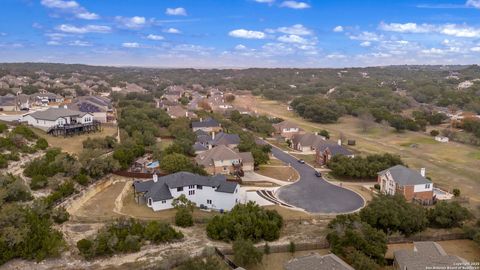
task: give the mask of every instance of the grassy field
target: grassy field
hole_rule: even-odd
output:
[[[71,154],[79,154],[83,150],[83,146],[82,142],[88,138],[88,137],[93,138],[102,138],[106,136],[116,136],[117,132],[117,127],[114,125],[108,124],[110,125],[103,125],[101,132],[92,133],[79,135],[72,137],[63,137],[61,136],[57,137],[46,134],[43,130],[33,128],[34,132],[41,137],[45,138],[48,142],[51,147],[57,147],[62,149],[62,150]]]
[[[298,116],[293,111],[287,111],[285,104],[249,96],[243,96],[236,99],[237,104],[248,104],[259,112],[278,117],[297,123],[300,127],[308,131],[316,131],[320,129],[325,129],[329,131],[333,140],[337,139],[341,133],[348,139],[356,139],[356,145],[353,149],[365,154],[386,152],[400,155],[405,162],[413,169],[418,170],[424,166],[427,171],[427,176],[431,177],[436,186],[450,191],[454,188],[460,188],[462,194],[468,196],[473,209],[479,216],[480,194],[476,191],[480,190],[480,178],[479,147],[452,142],[448,143],[438,143],[429,136],[418,132],[411,132],[397,133],[390,127],[377,124],[367,132],[363,132],[360,127],[358,119],[350,116],[342,117],[336,124],[320,124],[307,121]]]
[[[270,166],[266,165],[268,166],[260,166],[259,170],[255,171],[259,174],[276,179],[284,181],[295,180],[299,178],[298,174],[292,167],[284,166]]]

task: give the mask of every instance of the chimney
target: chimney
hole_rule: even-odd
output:
[[[212,140],[215,140],[215,132],[212,132]]]
[[[200,118],[200,122],[203,122],[203,118]]]
[[[420,173],[422,177],[425,177],[426,175],[426,168],[421,168]]]
[[[342,140],[340,139],[338,139],[338,145],[342,146],[340,145],[342,145]]]
[[[185,117],[189,118],[188,117],[188,111],[185,112]]]
[[[153,181],[154,183],[158,182],[158,174],[157,176],[156,171],[153,175]]]

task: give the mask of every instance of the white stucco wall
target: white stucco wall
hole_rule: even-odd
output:
[[[425,184],[415,185],[414,187],[414,191],[415,193],[420,192],[434,191],[433,190],[433,184],[431,183],[429,184]]]
[[[31,115],[25,115],[24,117],[23,115],[22,121],[26,122],[30,125],[37,127],[49,128],[50,127],[57,125],[62,125],[68,123],[70,119],[68,118],[60,118],[55,121],[53,121],[38,119],[33,118]]]
[[[211,209],[220,210],[230,211],[236,204],[240,202],[239,186],[238,185],[234,193],[230,193],[216,192],[214,188],[207,186],[202,186],[202,189],[200,189],[195,185],[192,189],[188,186],[183,187],[183,191],[177,191],[177,189],[169,189],[173,197],[176,198],[183,194],[187,197],[186,198],[195,203],[198,208],[200,205],[204,205]],[[167,200],[163,203],[160,201],[152,202],[152,206],[148,205],[149,200],[147,199],[147,205],[155,211],[169,209],[173,208],[171,204],[174,199]],[[195,194],[189,196],[189,191],[194,191]],[[207,200],[211,200],[211,203],[208,203]]]

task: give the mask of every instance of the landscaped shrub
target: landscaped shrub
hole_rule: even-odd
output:
[[[233,243],[234,261],[241,266],[245,267],[255,265],[261,262],[263,256],[262,252],[257,249],[250,240],[238,239]]]
[[[436,204],[434,208],[428,210],[427,215],[431,226],[436,227],[444,228],[461,227],[463,222],[471,218],[472,216],[468,209],[462,206],[457,202],[451,202],[441,201]]]
[[[253,202],[249,202],[246,204],[238,204],[229,212],[225,214],[216,216],[207,224],[207,235],[214,240],[231,241],[238,239],[246,239],[255,242],[262,240],[271,241],[278,239],[280,234],[280,230],[283,224],[283,218],[274,210],[265,210]]]

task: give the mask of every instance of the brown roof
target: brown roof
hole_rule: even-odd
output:
[[[317,253],[312,253],[312,254],[305,256],[292,259],[284,264],[284,269],[287,270],[356,270],[346,263],[334,254],[330,254],[322,256]]]
[[[311,133],[306,133],[304,134],[295,134],[292,138],[293,143],[296,144],[300,143],[302,146],[307,147],[305,146],[313,147],[323,143],[325,141],[323,137],[322,136]]]
[[[225,160],[229,160],[240,159],[240,157],[238,153],[229,148],[224,145],[220,145],[216,147],[215,147],[196,156],[195,160],[197,164],[207,166],[212,166],[214,161]]]

